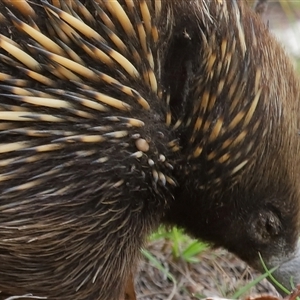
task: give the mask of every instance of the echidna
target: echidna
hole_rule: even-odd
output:
[[[39,298],[72,300],[95,299],[107,300],[118,299],[123,295],[125,282],[136,263],[140,249],[147,235],[162,223],[172,223],[183,227],[193,235],[229,249],[255,267],[259,267],[259,251],[270,267],[281,263],[295,252],[299,225],[299,125],[299,86],[291,65],[283,51],[258,18],[242,1],[232,0],[51,0],[16,1],[0,0],[0,98],[0,292],[14,296],[29,294]],[[300,268],[291,269],[288,265],[278,270],[277,277],[288,284],[290,275],[300,282]]]

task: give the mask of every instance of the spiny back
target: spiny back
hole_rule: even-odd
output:
[[[236,243],[225,230],[241,217],[236,205],[240,190],[255,187],[258,193],[270,186],[264,175],[285,142],[296,151],[299,144],[292,132],[296,124],[295,112],[300,109],[294,100],[298,95],[293,72],[281,50],[255,16],[249,12],[241,1],[231,0],[162,1],[158,0],[90,0],[82,1],[44,0],[10,2],[2,0],[0,4],[0,136],[0,290],[11,295],[30,293],[51,299],[120,299],[128,275],[133,269],[145,237],[158,226],[162,219],[182,226],[197,236],[227,247],[250,261],[247,249],[236,247]],[[295,184],[297,177],[293,175],[291,180],[283,173],[282,177],[274,176],[274,182],[283,183],[281,193]],[[286,155],[280,158],[280,165],[289,164],[287,170],[294,174],[293,161]],[[281,82],[278,70],[290,78],[294,90],[288,88],[287,81]],[[274,58],[278,64],[275,72],[269,64]],[[255,202],[258,197],[243,202],[243,207]],[[237,182],[241,184],[234,195],[231,188]],[[213,194],[223,195],[224,190],[230,196],[223,199]],[[295,201],[290,201],[289,211],[293,211]],[[247,229],[240,231],[242,238]]]
[[[167,111],[166,94],[161,86],[162,50],[170,32],[171,12],[169,7],[160,1],[51,1],[0,1],[0,52],[0,136],[0,226],[1,230],[0,249],[0,290],[7,293],[19,294],[26,293],[58,299],[115,299],[120,296],[126,278],[132,268],[145,237],[158,223],[171,198],[169,188],[176,184],[171,174],[172,166],[167,160],[170,137],[165,121]]]

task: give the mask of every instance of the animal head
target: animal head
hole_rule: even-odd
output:
[[[300,90],[299,81],[286,54],[257,15],[252,12],[242,1],[216,1],[208,2],[198,1],[205,4],[210,17],[203,17],[203,9],[191,9],[188,19],[177,21],[178,28],[183,28],[186,23],[185,31],[175,37],[167,61],[169,73],[166,80],[171,82],[170,103],[173,116],[173,129],[180,138],[174,152],[180,152],[182,158],[177,164],[180,185],[175,194],[176,200],[166,217],[167,220],[180,225],[193,235],[215,245],[224,247],[235,253],[256,268],[262,270],[259,253],[269,268],[279,266],[274,275],[290,289],[290,277],[296,284],[300,282],[300,248],[298,242],[300,230],[300,138],[299,134],[300,122]],[[176,61],[174,68],[169,67]],[[179,70],[178,74],[174,74],[174,70]]]

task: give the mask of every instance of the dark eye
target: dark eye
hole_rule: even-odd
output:
[[[279,234],[281,230],[281,224],[279,219],[278,216],[273,213],[268,213],[266,216],[265,224],[266,232],[268,232],[270,236],[275,236]]]
[[[250,233],[253,239],[257,241],[262,243],[266,243],[280,234],[282,225],[278,215],[274,212],[270,210],[262,210],[257,213],[257,212],[251,216],[250,221]]]

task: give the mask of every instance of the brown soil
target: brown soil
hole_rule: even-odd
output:
[[[145,260],[140,264],[140,271],[137,277],[136,286],[137,298],[141,300],[193,300],[216,296],[229,298],[237,291],[260,275],[249,267],[245,263],[226,251],[221,249],[217,250],[207,250],[199,255],[200,263],[188,263],[182,260],[176,261],[173,259],[171,245],[164,241],[154,242],[147,247],[151,253],[172,275],[177,282],[173,282],[162,272]],[[278,296],[276,291],[272,285],[265,279],[258,284],[241,297],[244,298],[249,295],[268,293]]]

